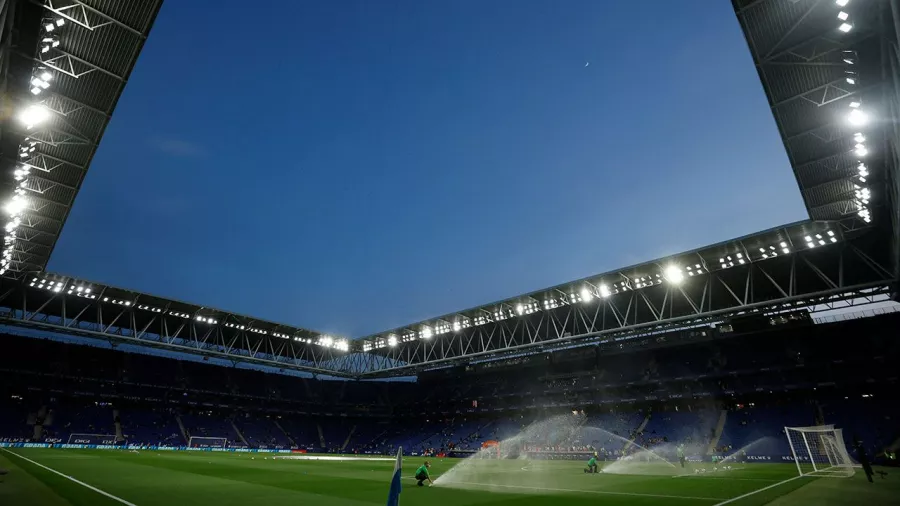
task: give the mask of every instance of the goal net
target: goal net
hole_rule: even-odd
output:
[[[847,451],[841,429],[837,429],[832,425],[807,427],[785,427],[785,432],[796,464],[800,475],[843,477],[849,477],[855,473],[854,464]]]
[[[100,445],[113,445],[117,444],[116,436],[109,434],[97,434],[77,433],[73,433],[69,435],[68,444]],[[124,444],[124,440],[118,442]]]
[[[191,448],[226,448],[228,444],[227,438],[213,437],[190,437],[188,446]]]

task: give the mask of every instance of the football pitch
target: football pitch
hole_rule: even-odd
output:
[[[385,504],[394,465],[392,459],[328,460],[277,458],[263,454],[236,453],[42,449],[20,448],[0,451],[0,467],[10,472],[0,478],[0,505],[83,506],[137,506],[287,504],[326,506]],[[896,472],[869,484],[861,472],[850,478],[798,478],[794,464],[737,464],[732,470],[712,472],[712,464],[691,464],[696,468],[704,468],[708,472],[669,476],[605,474],[583,474],[584,462],[554,461],[530,464],[516,460],[482,461],[460,482],[418,488],[412,476],[424,458],[408,457],[404,458],[402,506],[426,506],[602,505],[790,505],[895,504],[900,490]],[[432,459],[431,475],[435,479],[463,461],[451,459]]]

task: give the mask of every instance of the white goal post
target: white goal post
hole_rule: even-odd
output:
[[[226,448],[228,445],[228,439],[219,437],[196,437],[192,436],[189,440],[188,445],[189,448]]]
[[[77,433],[73,433],[69,435],[68,444],[108,445],[114,445],[117,443],[116,436],[112,434],[99,434]]]
[[[851,477],[855,472],[855,463],[849,456],[843,437],[842,430],[831,425],[806,427],[785,427],[785,432],[800,476]]]

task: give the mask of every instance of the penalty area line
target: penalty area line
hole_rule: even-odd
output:
[[[71,481],[109,498],[114,500],[127,506],[136,506],[136,505],[93,486],[79,480],[71,476],[62,473],[28,458],[11,451],[4,448],[0,448],[4,452],[15,456],[41,468]]]
[[[804,477],[805,476],[799,475],[792,478],[787,479],[762,488],[744,494],[724,501],[712,506],[720,506],[732,503],[745,498],[770,489]]]
[[[453,482],[454,485],[467,485],[488,488],[494,487],[525,490],[572,493],[625,496],[672,499],[712,501],[721,501],[721,498],[705,497],[670,495],[645,493],[631,492],[620,492],[604,490],[594,490],[572,489],[541,487],[511,485],[491,484],[468,482]]]

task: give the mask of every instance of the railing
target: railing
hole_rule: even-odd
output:
[[[900,305],[893,305],[891,306],[869,309],[820,317],[814,317],[813,320],[814,324],[822,324],[853,320],[900,312]]]

